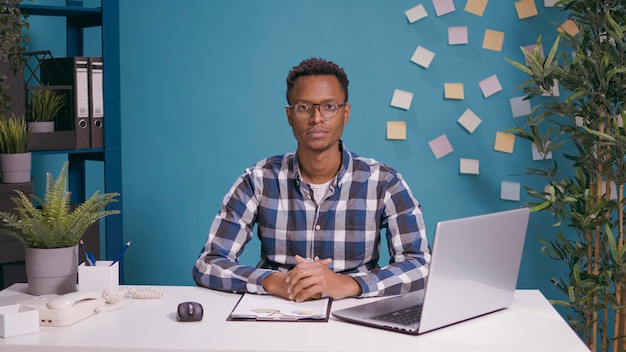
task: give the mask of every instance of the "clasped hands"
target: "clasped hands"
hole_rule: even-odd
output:
[[[294,268],[287,272],[277,272],[273,273],[263,280],[263,286],[268,293],[298,302],[315,299],[319,299],[325,296],[336,299],[357,296],[361,293],[361,289],[358,283],[350,276],[336,273],[327,267],[332,263],[332,259],[328,258],[311,261],[296,255],[297,264]]]

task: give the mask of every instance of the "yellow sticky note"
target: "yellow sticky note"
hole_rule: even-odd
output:
[[[535,16],[539,15],[538,14],[538,13],[534,0],[523,0],[515,2],[515,5],[517,13],[519,19],[523,19]]]
[[[506,153],[512,153],[514,148],[515,135],[513,134],[501,132],[497,132],[495,141],[494,150]]]
[[[464,99],[464,88],[462,83],[444,83],[444,95],[446,99],[457,99],[461,100]]]
[[[482,48],[495,51],[501,52],[505,33],[498,31],[486,29],[485,31]]]
[[[478,16],[483,16],[486,7],[488,2],[488,0],[468,0],[465,7],[465,11],[474,14]]]
[[[577,35],[579,33],[579,29],[575,22],[573,20],[569,19],[564,22],[561,25],[557,30],[560,32],[564,31],[569,34],[573,36]]]
[[[387,139],[394,140],[406,140],[406,122],[404,121],[387,121]]]

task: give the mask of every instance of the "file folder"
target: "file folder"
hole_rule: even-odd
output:
[[[89,95],[90,131],[91,148],[103,148],[103,121],[104,114],[103,85],[103,63],[101,57],[91,57],[88,59]]]
[[[75,130],[75,149],[87,149],[91,147],[90,134],[89,111],[89,102],[88,61],[87,57],[69,57],[65,58],[56,58],[46,59],[42,61],[40,69],[40,78],[43,85],[71,85],[72,89],[67,91],[68,99],[67,109],[62,110],[57,117],[57,126],[56,130],[63,131]]]

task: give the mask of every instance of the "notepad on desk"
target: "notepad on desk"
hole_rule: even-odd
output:
[[[298,321],[327,322],[329,318],[332,299],[327,297],[319,300],[304,301],[300,303],[269,295],[261,295],[244,293],[230,314],[227,320],[234,321]]]

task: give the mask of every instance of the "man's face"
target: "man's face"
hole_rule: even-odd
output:
[[[336,115],[331,118],[324,118],[320,113],[319,107],[316,104],[313,108],[313,115],[309,118],[305,118],[297,117],[293,109],[289,108],[286,109],[288,121],[295,137],[298,142],[298,149],[305,149],[316,152],[322,152],[332,148],[336,148],[343,131],[343,127],[347,124],[350,114],[350,105],[340,106]],[[318,76],[304,76],[297,78],[291,91],[289,96],[291,106],[295,105],[299,103],[318,104],[331,101],[341,104],[345,103],[345,98],[338,79],[332,75],[320,75]]]

